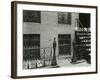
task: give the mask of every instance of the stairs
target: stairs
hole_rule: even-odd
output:
[[[90,28],[80,28],[76,31],[75,32],[75,39],[76,37],[75,41],[75,45],[76,49],[75,47],[76,50],[73,51],[75,51],[77,60],[85,59],[87,62],[88,63],[90,64],[91,62],[91,54],[90,56],[91,50],[91,35]]]

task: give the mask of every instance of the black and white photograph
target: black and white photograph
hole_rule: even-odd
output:
[[[12,13],[14,17],[12,21],[12,45],[13,43],[12,48],[13,48],[12,53],[12,64],[14,64],[12,69],[12,73],[15,78],[18,77],[31,77],[52,76],[68,75],[77,74],[86,74],[97,73],[97,7],[95,6],[90,6],[72,5],[43,3],[19,2],[13,2],[12,4],[13,8],[12,9]]]
[[[23,69],[28,69],[47,68],[55,68],[68,67],[72,67],[79,66],[77,67],[84,66],[91,66],[91,32],[90,27],[91,29],[90,22],[90,16],[92,16],[88,13],[81,13],[65,12],[43,11],[25,10],[23,10]]]

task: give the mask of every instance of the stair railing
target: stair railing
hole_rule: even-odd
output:
[[[76,63],[77,61],[77,50],[79,46],[80,48],[81,44],[77,44],[77,36],[76,32],[79,31],[83,31],[81,32],[86,31],[84,32],[89,31],[90,31],[90,28],[88,28],[84,27],[84,26],[80,20],[78,19],[76,19],[75,24],[76,24],[75,33],[75,34],[72,46],[73,46],[73,52],[72,63]],[[82,28],[79,27],[80,25],[81,27]]]

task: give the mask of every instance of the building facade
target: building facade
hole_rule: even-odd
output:
[[[72,56],[73,54],[72,45],[71,47],[72,43],[72,42],[74,38],[76,23],[76,19],[80,18],[78,13],[73,13],[61,12],[57,12],[43,11],[24,11],[23,22],[23,33],[25,38],[25,35],[33,35],[33,37],[37,36],[39,41],[38,43],[37,41],[37,43],[35,47],[44,48],[48,48],[53,46],[53,40],[55,36],[57,44],[56,51],[56,56],[68,55]],[[38,52],[41,57],[42,57],[43,53],[43,51],[41,51],[41,48],[39,52]],[[46,56],[50,55],[50,51],[52,50],[47,50],[47,52]],[[36,16],[38,17],[35,17],[31,15],[31,13],[35,13],[33,14]],[[33,20],[30,19],[33,17]],[[28,17],[24,17],[26,16],[28,15]],[[36,43],[36,42],[34,42],[33,43],[34,46],[34,43]],[[32,43],[30,43],[31,44],[32,46]],[[29,13],[30,12],[30,14]]]

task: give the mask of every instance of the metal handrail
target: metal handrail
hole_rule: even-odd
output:
[[[80,20],[81,19],[76,19],[76,23],[79,25],[77,26],[78,28],[80,23],[82,29],[83,27],[85,31],[86,26],[85,28],[84,26]],[[89,29],[88,27],[87,29]]]

